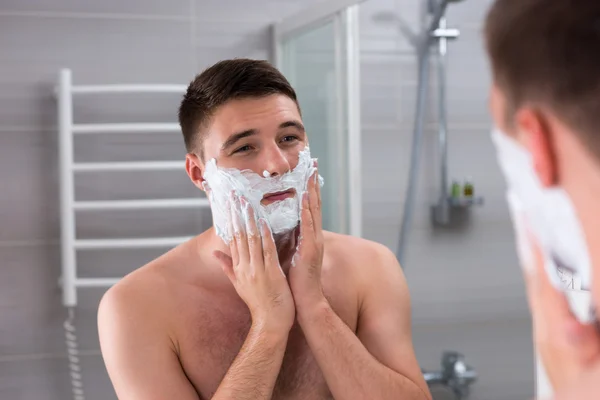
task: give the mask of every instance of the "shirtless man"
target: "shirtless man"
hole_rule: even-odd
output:
[[[106,293],[100,304],[98,320],[102,354],[118,397],[123,400],[198,399],[432,399],[412,348],[409,295],[402,271],[393,254],[383,246],[358,238],[322,231],[319,186],[310,178],[306,194],[290,193],[286,196],[302,196],[300,228],[273,238],[268,224],[235,220],[229,227],[235,233],[228,247],[213,227],[128,275]],[[186,170],[193,183],[203,191],[206,161],[216,159],[217,166],[280,176],[294,169],[308,141],[294,90],[276,69],[262,61],[240,59],[223,61],[206,70],[191,83],[182,102],[179,116],[187,149]],[[267,195],[262,202],[280,201],[280,196],[270,200]]]

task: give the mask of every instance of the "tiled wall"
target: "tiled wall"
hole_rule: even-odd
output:
[[[436,310],[430,309],[415,318],[437,318],[445,315],[466,312],[465,308],[477,313],[477,308],[471,308],[472,299],[494,303],[502,298],[504,302],[498,310],[523,310],[524,295],[512,241],[512,230],[504,197],[504,182],[496,163],[495,154],[489,135],[491,124],[487,104],[490,77],[481,39],[481,18],[489,2],[465,2],[449,6],[448,25],[462,29],[460,38],[449,44],[447,76],[447,103],[449,130],[449,177],[461,181],[469,176],[474,180],[476,193],[486,198],[484,206],[471,210],[469,223],[461,229],[434,229],[430,221],[430,206],[438,196],[437,113],[437,95],[435,57],[432,64],[427,117],[415,210],[405,262],[406,273],[411,280],[415,307],[435,305]],[[413,30],[418,30],[420,10],[416,3],[405,0],[371,0],[362,6],[361,18],[362,40],[362,88],[364,217],[365,235],[396,249],[406,187],[412,139],[415,103],[417,88],[416,58],[412,47],[400,34],[395,26],[384,25],[372,17],[383,10],[389,10],[402,16]]]
[[[67,314],[62,306],[58,281],[60,272],[58,195],[58,147],[56,127],[56,103],[52,94],[60,68],[72,68],[74,84],[133,83],[187,83],[199,71],[220,59],[241,56],[267,59],[269,50],[268,24],[311,3],[306,1],[180,0],[75,1],[5,0],[0,5],[0,223],[0,400],[63,400],[71,398],[62,323]],[[208,226],[211,215],[177,211],[151,212],[78,213],[77,235],[81,238],[182,235],[191,234]],[[76,179],[76,195],[79,200],[172,197],[186,197],[198,195],[183,172],[159,173],[87,174]],[[180,134],[155,134],[144,136],[128,134],[88,136],[75,141],[76,161],[101,161],[158,159],[181,160],[185,153]],[[75,122],[176,122],[177,95],[78,97],[75,102]],[[100,356],[96,326],[96,307],[104,289],[80,289],[77,319],[87,400],[115,398]],[[81,276],[120,276],[162,253],[164,249],[138,251],[82,251],[78,258]]]
[[[484,197],[486,203],[470,212],[468,223],[459,228],[445,229],[433,228],[430,218],[430,206],[438,197],[439,165],[437,151],[437,68],[433,56],[427,116],[414,213],[404,264],[412,301],[415,346],[421,364],[428,368],[436,368],[441,352],[446,349],[461,350],[476,367],[481,377],[473,392],[475,399],[515,399],[531,397],[533,390],[533,354],[524,288],[514,248],[513,234],[504,195],[504,182],[496,163],[495,153],[489,136],[491,121],[487,106],[490,76],[482,41],[483,17],[492,0],[468,0],[448,6],[447,26],[461,29],[460,38],[448,44],[447,103],[449,131],[449,178],[461,180],[472,176],[476,193]],[[364,232],[366,236],[396,249],[405,197],[417,91],[417,67],[414,49],[399,28],[402,24],[414,32],[418,31],[423,11],[420,0],[370,0],[361,5],[362,103]],[[384,10],[400,17],[395,23],[384,23],[377,17]]]
[[[241,56],[266,58],[269,46],[268,23],[309,4],[302,0],[262,1],[151,0],[84,2],[79,1],[5,0],[0,7],[0,279],[0,399],[62,400],[70,397],[62,323],[66,315],[61,305],[57,280],[60,275],[56,111],[52,90],[60,67],[72,68],[75,83],[187,83],[196,72],[222,58]],[[435,368],[442,349],[464,350],[483,376],[474,393],[482,399],[521,399],[531,395],[533,364],[523,289],[513,249],[512,233],[503,196],[503,185],[488,136],[487,89],[489,77],[479,34],[481,19],[489,0],[469,0],[450,7],[448,24],[462,28],[461,38],[450,45],[448,100],[450,127],[450,171],[455,177],[473,176],[477,192],[485,196],[486,206],[473,212],[471,223],[460,231],[433,230],[429,224],[428,205],[433,200],[435,176],[435,110],[430,110],[416,208],[405,267],[411,290],[417,352],[424,367]],[[368,0],[361,9],[364,235],[395,249],[403,203],[416,92],[416,70],[414,52],[395,27],[373,22],[374,12],[393,10],[413,29],[419,28],[420,2],[416,0]],[[78,218],[78,235],[84,237],[188,235],[207,225],[210,215],[178,211],[155,213],[141,211],[136,213],[84,214]],[[90,174],[76,181],[76,195],[82,200],[197,195],[182,173],[112,175]],[[78,161],[178,159],[184,155],[180,136],[154,133],[150,138],[133,135],[86,137],[75,142]],[[174,121],[177,96],[135,97],[84,98],[74,106],[76,122]],[[77,319],[87,399],[114,399],[99,352],[95,316],[102,289],[80,291]],[[78,258],[83,276],[119,276],[162,253],[162,249],[143,251],[84,252]]]

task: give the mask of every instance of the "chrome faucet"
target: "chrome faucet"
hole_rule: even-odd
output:
[[[451,390],[458,400],[463,400],[468,398],[470,391],[470,386],[477,380],[477,375],[474,369],[465,363],[464,356],[457,352],[451,351],[447,351],[443,353],[441,361],[441,371],[423,371],[424,377],[429,386],[437,385],[441,385],[445,386]]]

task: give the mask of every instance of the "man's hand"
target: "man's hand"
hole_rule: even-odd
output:
[[[533,320],[533,329],[535,345],[554,391],[559,391],[563,388],[572,386],[584,372],[600,364],[600,336],[595,325],[580,323],[571,312],[567,298],[552,285],[544,267],[544,258],[536,241],[530,237],[528,241],[530,245],[534,266],[525,269],[525,278],[530,308]]]
[[[293,298],[288,283],[279,263],[276,247],[272,234],[267,222],[263,218],[259,220],[260,229],[256,226],[253,208],[247,200],[233,196],[230,200],[230,212],[231,216],[229,230],[233,233],[230,245],[231,257],[219,251],[215,251],[215,256],[220,260],[225,273],[234,286],[238,294],[248,307],[251,313],[253,327],[260,329],[265,329],[270,332],[287,334],[293,324],[295,316],[295,308]]]
[[[318,171],[315,170],[308,183],[306,192],[302,194],[301,211],[301,218],[299,240],[297,251],[294,255],[289,273],[290,285],[298,311],[300,314],[303,309],[309,309],[325,300],[321,282],[321,272],[324,250],[322,223],[320,188],[318,181]]]
[[[556,393],[555,394],[553,400],[591,400],[596,399],[600,389],[600,364],[598,364],[583,373],[578,379],[563,390],[563,389]]]

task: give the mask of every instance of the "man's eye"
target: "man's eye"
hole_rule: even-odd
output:
[[[244,152],[251,150],[251,146],[247,145],[242,147],[241,147],[234,151],[233,153],[237,153]]]
[[[298,140],[299,140],[297,136],[285,136],[282,140],[282,141],[287,142]]]

